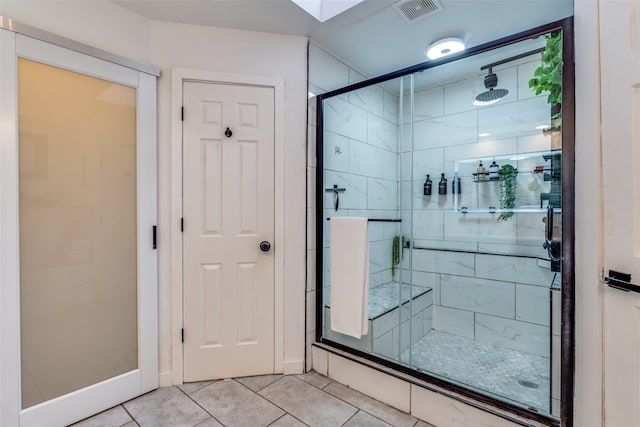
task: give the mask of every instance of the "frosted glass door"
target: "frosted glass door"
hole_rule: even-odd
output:
[[[138,368],[138,296],[136,129],[136,89],[30,60],[18,59],[18,70],[20,301],[22,409],[27,408]]]

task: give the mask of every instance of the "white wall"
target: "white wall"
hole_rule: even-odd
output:
[[[123,8],[109,1],[103,0],[78,1],[40,0],[29,1],[19,0],[0,0],[0,15],[14,19],[19,22],[61,36],[130,58],[145,62],[149,61],[150,36],[149,38],[150,21]]]
[[[130,58],[158,66],[162,69],[158,84],[158,116],[159,302],[160,385],[170,385],[172,376],[171,343],[172,293],[169,242],[170,226],[169,219],[171,210],[170,141],[171,68],[176,67],[237,74],[278,77],[283,79],[285,95],[285,190],[285,277],[284,350],[285,370],[300,372],[304,365],[305,272],[305,202],[306,108],[306,38],[299,37],[154,22],[134,14],[109,1],[1,1],[0,14],[25,24]]]

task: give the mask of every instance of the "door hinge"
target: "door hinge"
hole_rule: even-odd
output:
[[[180,226],[181,228],[181,232],[184,232],[184,218],[181,218],[181,222]]]
[[[157,249],[157,226],[155,225],[153,225],[152,230],[152,247],[154,250]]]
[[[185,328],[181,329],[181,342],[184,343],[184,329]]]
[[[182,105],[181,110],[181,121],[184,121],[184,108]]]

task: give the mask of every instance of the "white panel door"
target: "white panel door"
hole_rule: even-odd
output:
[[[606,275],[612,270],[631,274],[632,283],[640,283],[640,132],[640,51],[639,0],[606,0],[600,2],[601,27],[600,31],[602,76],[602,120],[604,229],[604,266]],[[612,427],[640,425],[640,293],[622,291],[604,286],[604,340],[605,426]]]
[[[183,89],[184,102],[183,147],[184,283],[184,382],[209,379],[274,373],[274,248],[261,250],[261,241],[273,244],[274,228],[274,89],[267,87],[185,82]]]

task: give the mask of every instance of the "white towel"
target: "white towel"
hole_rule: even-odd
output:
[[[369,277],[369,257],[368,222],[367,218],[347,217],[332,217],[330,221],[330,300],[331,330],[358,338],[368,333],[368,299]]]

